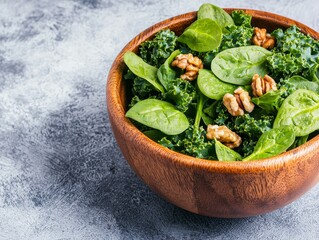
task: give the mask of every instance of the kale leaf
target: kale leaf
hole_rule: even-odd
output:
[[[232,10],[231,16],[236,26],[240,26],[249,27],[247,28],[251,27],[251,22],[252,16],[248,14],[247,14],[242,10],[234,10],[233,12]]]
[[[220,125],[224,125],[241,136],[243,142],[240,147],[235,150],[243,156],[248,156],[253,150],[256,143],[261,135],[272,128],[274,117],[273,115],[265,115],[260,108],[260,112],[258,108],[256,108],[253,113],[235,117],[231,116],[228,112],[226,108],[221,101],[216,101],[202,111],[212,118],[212,124]]]
[[[313,38],[302,33],[299,28],[295,26],[291,26],[291,27],[284,31],[280,29],[275,30],[272,34],[276,39],[276,46],[274,49],[274,54],[268,58],[268,64],[270,68],[277,77],[286,77],[294,75],[300,75],[307,76],[311,67],[317,63],[319,59],[319,41],[314,39]]]
[[[195,157],[199,158],[212,159],[217,159],[215,152],[214,142],[206,139],[206,132],[202,126],[196,130],[194,126],[190,126],[186,131],[181,134],[173,136],[167,136],[163,138],[159,141],[159,144],[172,150],[186,154]]]
[[[177,37],[174,32],[168,29],[164,30],[162,30],[158,32],[152,40],[146,41],[142,43],[139,50],[140,50],[140,54],[139,54],[144,61],[153,66],[160,67],[175,49],[176,47],[176,41]]]
[[[183,112],[185,112],[188,110],[189,106],[196,97],[196,90],[194,86],[188,81],[179,78],[175,78],[177,79],[171,81],[168,85],[168,89],[162,94],[163,100],[166,100],[171,102],[175,105],[177,109]]]

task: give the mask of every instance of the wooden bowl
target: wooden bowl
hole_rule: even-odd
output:
[[[179,34],[196,19],[196,11],[171,18],[156,24],[141,33],[128,43],[116,58],[109,73],[107,84],[107,104],[109,116],[114,135],[123,154],[132,168],[141,179],[152,189],[168,201],[191,212],[213,217],[234,218],[252,216],[272,211],[292,202],[303,194],[317,183],[319,179],[319,135],[308,142],[297,148],[275,157],[251,162],[222,162],[199,159],[175,152],[160,145],[150,139],[137,129],[125,115],[127,108],[126,92],[131,90],[126,88],[125,83],[122,78],[123,72],[126,67],[123,61],[123,54],[127,51],[137,52],[139,44],[151,38],[159,30],[169,28]],[[319,40],[319,34],[308,27],[296,21],[271,13],[254,10],[243,10],[253,16],[252,25],[260,27],[264,27],[271,31],[279,27],[286,28],[292,25],[296,25],[304,32]],[[224,9],[229,12],[235,9]]]

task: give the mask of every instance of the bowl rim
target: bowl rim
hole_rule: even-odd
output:
[[[206,171],[232,174],[243,173],[255,173],[271,171],[275,168],[280,169],[288,165],[294,164],[299,161],[299,158],[306,155],[319,148],[319,134],[310,140],[298,147],[278,155],[263,159],[244,162],[240,161],[232,162],[227,162],[197,158],[171,150],[163,146],[152,140],[145,135],[137,128],[133,124],[129,119],[125,117],[125,112],[124,107],[120,99],[120,93],[122,77],[122,72],[124,67],[123,56],[126,51],[131,51],[142,42],[150,38],[157,32],[181,21],[194,20],[198,11],[194,11],[172,17],[159,22],[144,30],[127,43],[125,47],[120,52],[115,59],[109,71],[106,87],[107,110],[109,115],[109,119],[116,118],[116,121],[111,122],[114,135],[114,128],[121,129],[121,131],[130,132],[130,138],[134,139],[144,145],[151,152],[164,159],[169,159],[173,163],[180,164],[185,166],[198,168]],[[228,12],[235,10],[242,10],[249,14],[254,18],[271,21],[273,23],[288,26],[295,25],[300,28],[302,32],[309,34],[312,37],[319,40],[319,33],[307,26],[295,20],[273,13],[257,10],[241,8],[223,8]]]

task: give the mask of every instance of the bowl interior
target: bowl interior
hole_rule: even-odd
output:
[[[195,164],[201,167],[210,167],[225,171],[224,165],[231,171],[243,170],[250,171],[254,170],[258,171],[262,168],[276,164],[283,164],[288,160],[293,161],[295,153],[302,151],[310,151],[309,147],[315,142],[318,142],[319,136],[317,136],[301,146],[287,152],[271,158],[248,162],[238,162],[228,163],[194,158],[180,153],[177,153],[161,146],[148,138],[133,125],[125,116],[126,111],[131,90],[123,79],[123,73],[126,69],[123,59],[124,53],[128,51],[138,52],[139,45],[143,42],[150,39],[160,30],[169,28],[179,36],[186,27],[196,20],[197,12],[190,12],[165,20],[150,27],[138,35],[127,44],[116,58],[110,70],[107,86],[107,92],[108,110],[110,115],[117,119],[115,123],[131,132],[134,136],[138,136],[140,140],[152,150],[157,151],[165,157],[180,159],[187,164]],[[292,25],[295,25],[301,29],[301,31],[319,40],[319,34],[312,29],[297,21],[274,14],[262,11],[246,9],[240,9],[253,16],[251,25],[266,28],[269,33],[278,28],[286,29]],[[229,13],[238,9],[228,8],[224,9]]]

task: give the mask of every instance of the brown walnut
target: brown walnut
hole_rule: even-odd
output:
[[[240,136],[235,133],[225,126],[212,125],[208,125],[207,129],[207,133],[206,135],[207,139],[211,139],[209,140],[215,139],[219,141],[230,148],[234,148],[239,147],[242,141]]]
[[[259,97],[271,90],[277,90],[276,81],[275,83],[274,79],[267,75],[264,76],[264,78],[261,77],[257,74],[255,74],[252,79],[252,81],[251,86],[253,91],[253,95],[256,97]]]
[[[188,54],[180,54],[174,58],[176,59],[170,64],[174,67],[177,67],[181,69],[185,70],[184,75],[183,73],[180,77],[185,80],[192,81],[196,79],[198,75],[198,71],[203,68],[203,65],[202,60],[197,57],[195,57],[190,53]]]
[[[264,28],[260,28],[256,27],[254,28],[254,32],[253,41],[254,45],[260,46],[267,49],[271,49],[274,48],[275,44],[275,38],[273,37],[269,34],[267,34],[267,30]]]
[[[234,95],[229,93],[225,94],[223,98],[223,103],[224,105],[232,116],[239,116],[244,115],[244,111],[251,112],[252,112],[254,108],[254,104],[251,101],[251,99],[248,92],[239,87],[234,91]]]

